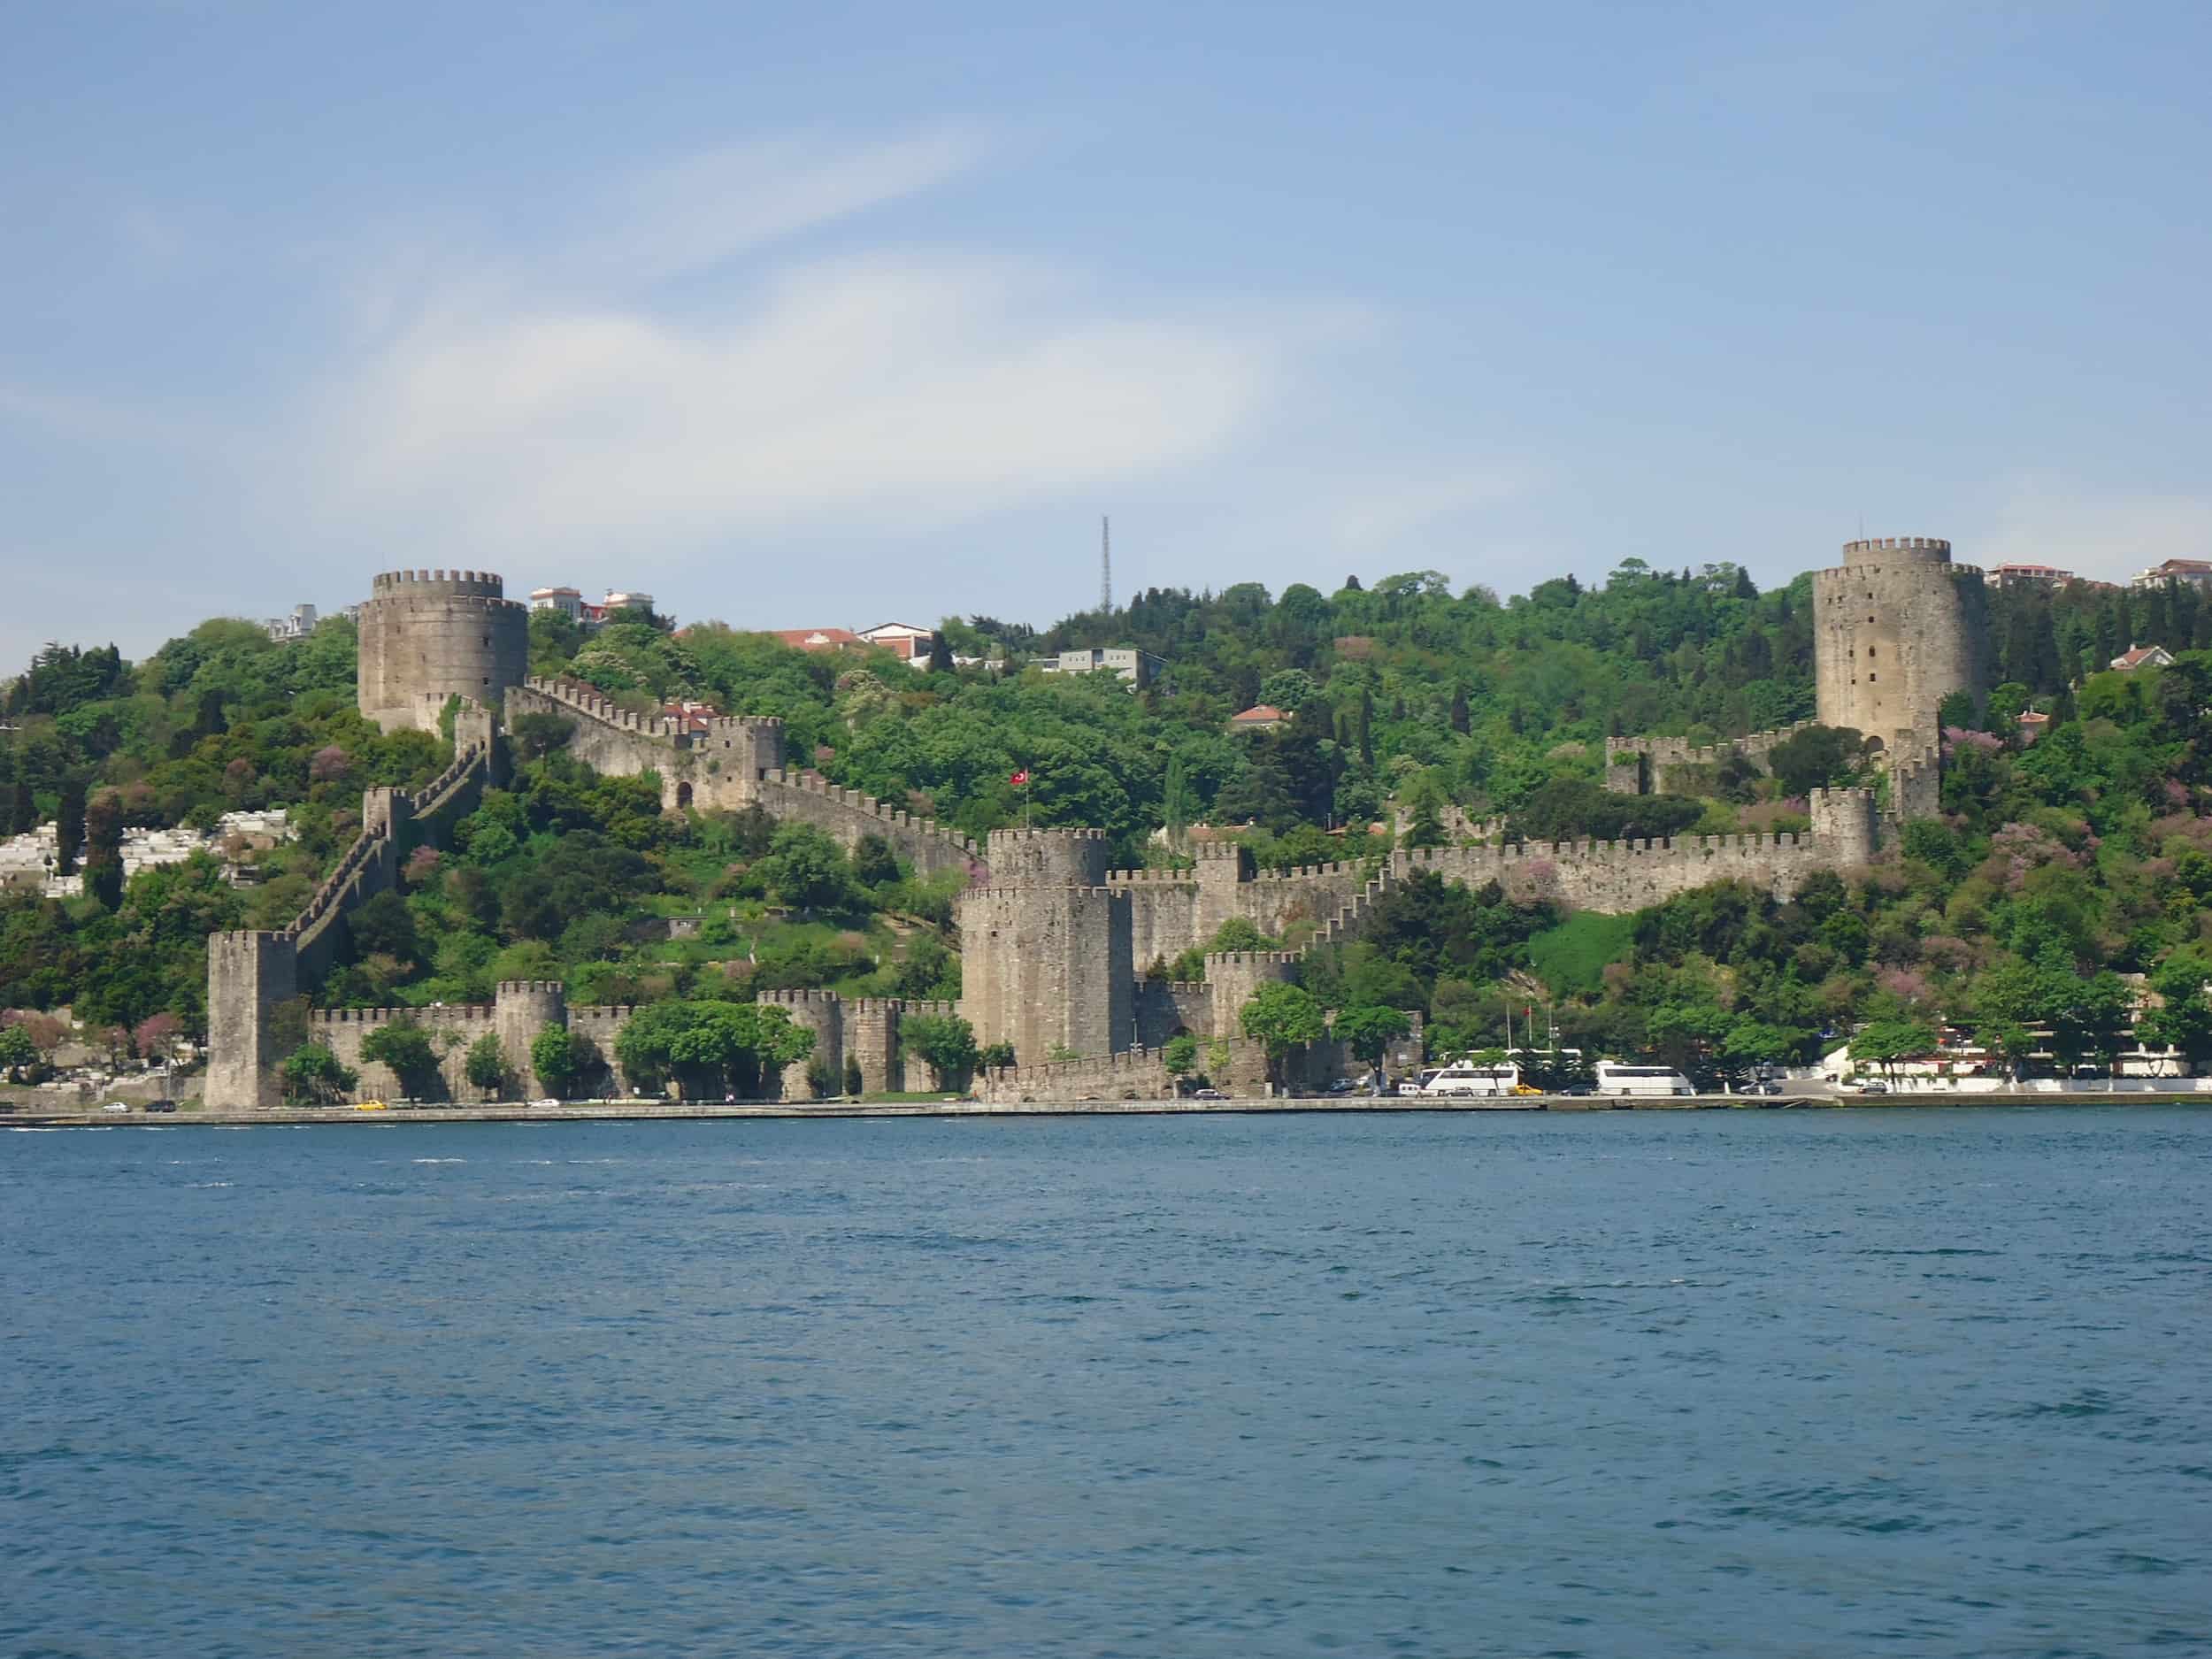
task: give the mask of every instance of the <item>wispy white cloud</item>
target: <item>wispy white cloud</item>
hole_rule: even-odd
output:
[[[1247,304],[1230,313],[1156,305],[1134,312],[1098,303],[1069,272],[994,256],[901,248],[810,257],[789,240],[942,183],[986,150],[973,132],[949,129],[900,142],[823,148],[786,140],[718,150],[664,167],[615,193],[627,204],[607,229],[540,249],[436,248],[413,238],[351,286],[350,313],[362,332],[319,386],[301,424],[300,483],[357,522],[389,521],[457,558],[617,544],[628,548],[704,546],[721,532],[812,522],[860,526],[994,512],[1077,487],[1149,476],[1217,454],[1259,422],[1326,345],[1362,322],[1356,310]],[[712,269],[675,304],[656,288],[662,277]]]
[[[986,157],[988,146],[979,128],[949,127],[887,141],[859,143],[825,142],[789,137],[725,145],[640,173],[606,194],[603,233],[584,239],[576,251],[576,263],[586,273],[652,279],[710,268],[764,246],[940,187]]]

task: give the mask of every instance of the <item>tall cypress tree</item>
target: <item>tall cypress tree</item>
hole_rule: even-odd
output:
[[[57,875],[67,875],[76,872],[80,852],[83,845],[86,825],[86,788],[81,778],[71,777],[64,781],[61,788],[57,823]]]
[[[84,890],[111,911],[119,907],[123,892],[122,840],[122,812],[119,795],[111,789],[104,790],[84,808],[85,852]]]

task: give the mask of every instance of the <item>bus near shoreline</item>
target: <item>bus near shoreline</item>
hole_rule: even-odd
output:
[[[1600,1061],[1594,1068],[1595,1092],[1601,1095],[1623,1096],[1693,1096],[1697,1092],[1688,1079],[1678,1070],[1658,1065],[1625,1064],[1613,1061]]]

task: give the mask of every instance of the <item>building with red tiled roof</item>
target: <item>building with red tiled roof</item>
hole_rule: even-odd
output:
[[[807,650],[840,650],[862,649],[867,642],[853,631],[840,627],[787,630],[768,630],[772,636],[794,648]]]
[[[2121,672],[2131,672],[2144,666],[2164,667],[2171,664],[2175,659],[2162,647],[2155,645],[2145,646],[2139,645],[2110,661],[2111,669]]]
[[[1290,718],[1284,710],[1275,706],[1263,703],[1253,706],[1232,717],[1228,726],[1232,732],[1274,730]]]

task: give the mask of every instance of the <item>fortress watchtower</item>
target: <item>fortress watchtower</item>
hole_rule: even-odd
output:
[[[1094,829],[995,830],[987,840],[992,886],[966,889],[957,902],[963,961],[962,1012],[982,1045],[1010,1041],[1022,1064],[1035,1064],[1062,1054],[1101,1059],[1133,1043],[1133,972],[1129,895],[1105,887],[1110,844],[1104,832]]]
[[[412,727],[434,731],[445,699],[458,694],[495,710],[510,687],[522,683],[528,668],[527,608],[504,597],[503,578],[492,572],[436,570],[389,572],[377,575],[359,620],[358,706],[363,715],[388,732]]]
[[[1815,572],[1815,656],[1818,718],[1824,726],[1855,729],[1892,752],[1919,752],[1939,741],[1938,710],[1944,698],[1959,690],[1979,690],[1986,686],[1988,625],[1982,573],[1978,568],[1952,564],[1950,542],[1937,538],[1897,536],[1845,543],[1841,565]]]

